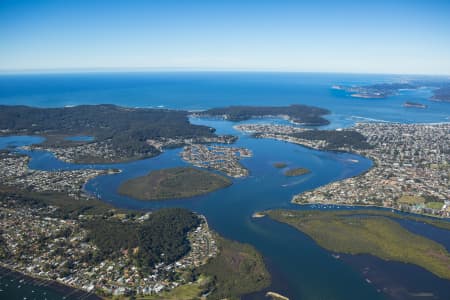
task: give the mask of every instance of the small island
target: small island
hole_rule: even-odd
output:
[[[146,175],[141,177],[131,179],[121,184],[118,190],[119,194],[146,201],[157,200],[186,198],[206,194],[228,186],[232,184],[231,180],[225,176],[191,167],[176,167],[174,168],[164,169],[153,171]]]
[[[284,175],[290,177],[294,177],[303,175],[307,174],[311,172],[309,169],[303,168],[292,168],[294,169],[289,169],[284,172]]]
[[[273,163],[273,165],[275,168],[282,169],[287,167],[287,164],[283,162],[277,162]]]
[[[419,103],[407,101],[403,105],[403,107],[410,108],[419,108],[424,109],[428,107],[427,105]]]

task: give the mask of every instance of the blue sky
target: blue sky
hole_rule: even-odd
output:
[[[450,74],[450,1],[381,0],[377,1],[287,1],[283,0],[233,1],[206,0],[200,1],[150,0],[146,1],[90,0],[65,1],[13,0],[0,0],[0,70],[130,69],[259,70],[376,73]]]

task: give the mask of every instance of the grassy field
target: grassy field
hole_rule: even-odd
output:
[[[386,217],[362,215],[359,211],[342,214],[336,211],[302,211],[274,210],[266,212],[270,217],[278,221],[286,223],[307,234],[321,246],[330,251],[351,254],[370,254],[383,259],[415,264],[424,268],[442,278],[450,279],[450,255],[442,245],[424,237],[411,233],[396,222]]]
[[[211,279],[201,276],[196,282],[179,286],[168,292],[166,291],[161,293],[157,295],[150,295],[138,297],[137,299],[142,300],[192,300],[201,299],[202,294],[205,290],[205,287]]]
[[[214,173],[190,167],[178,167],[153,171],[147,175],[129,180],[123,183],[118,190],[120,194],[132,197],[141,200],[158,200],[180,198],[185,198],[205,194],[226,187],[232,184],[231,180],[224,176]]]
[[[305,168],[295,168],[287,170],[284,172],[285,176],[292,177],[298,176],[310,173],[310,170]]]
[[[406,195],[402,195],[397,201],[399,203],[410,204],[408,205],[420,204],[425,203],[425,199],[423,197],[419,196]]]
[[[427,204],[426,202],[426,207],[439,210],[442,209],[444,203],[440,202],[428,202]]]
[[[261,290],[269,286],[271,281],[270,276],[266,268],[262,257],[252,246],[224,239],[216,235],[220,253],[217,257],[211,259],[206,265],[199,267],[198,272],[213,279],[214,287],[208,297],[208,299],[238,299],[242,295]]]
[[[362,210],[358,210],[357,214],[361,215],[376,216],[381,216],[388,217],[396,219],[405,219],[418,222],[426,223],[435,227],[443,229],[450,230],[450,222],[439,219],[435,217],[429,217],[411,214],[399,214],[391,211],[383,210],[366,209]],[[350,215],[354,215],[356,211],[340,211],[335,213],[341,216]]]

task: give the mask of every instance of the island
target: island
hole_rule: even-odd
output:
[[[123,107],[107,104],[101,105],[84,105],[60,108],[39,108],[24,106],[10,106],[0,105],[0,136],[13,135],[37,135],[47,138],[43,144],[32,146],[33,149],[47,150],[54,153],[56,157],[67,162],[84,163],[114,163],[152,157],[159,154],[166,148],[180,147],[190,143],[233,143],[237,137],[229,136],[217,136],[212,128],[204,126],[191,124],[188,118],[190,112],[184,111],[161,109],[133,108]],[[74,136],[87,136],[93,138],[86,140],[69,140]]]
[[[307,174],[311,172],[309,169],[305,168],[291,168],[293,169],[289,169],[284,172],[284,175],[288,177],[294,177],[303,175]]]
[[[433,96],[429,100],[441,102],[450,102],[450,83],[448,79],[430,79],[424,78],[420,79],[410,80],[403,82],[382,83],[369,85],[354,86],[340,85],[333,85],[331,88],[335,90],[343,91],[347,93],[352,97],[370,99],[377,99],[386,98],[398,94],[399,91],[403,89],[418,89],[423,88],[432,89]]]
[[[275,168],[282,169],[287,167],[287,163],[281,162],[277,162],[273,163],[273,165]]]
[[[277,117],[287,119],[295,123],[300,124],[314,126],[326,125],[330,122],[322,116],[331,113],[328,110],[316,107],[297,104],[294,104],[289,106],[233,106],[221,108],[216,108],[194,113],[193,116],[204,117],[219,117],[227,120],[237,122],[256,118]]]
[[[434,241],[413,233],[405,229],[397,222],[382,215],[377,215],[375,211],[369,215],[356,211],[327,211],[309,210],[305,211],[291,210],[273,210],[265,212],[269,217],[280,222],[288,224],[309,236],[322,247],[332,252],[351,254],[369,254],[383,259],[415,264],[431,272],[439,277],[450,280],[450,255],[444,246]]]
[[[403,104],[403,107],[410,108],[419,108],[424,109],[428,107],[427,105],[420,103],[413,102],[409,101],[408,101]]]
[[[438,88],[433,91],[434,95],[431,98],[431,100],[435,101],[444,102],[450,102],[450,83],[446,83],[448,84],[442,86]]]
[[[136,199],[149,201],[150,200],[157,200],[185,198],[206,194],[231,185],[232,181],[225,176],[191,167],[174,167],[176,168],[163,169],[152,171],[148,174],[144,176],[131,179],[124,182],[120,185],[118,190],[119,194],[131,197]]]

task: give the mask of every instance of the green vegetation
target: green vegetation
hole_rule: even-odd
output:
[[[205,194],[231,185],[232,181],[226,177],[218,174],[190,167],[177,167],[175,168],[163,169],[150,172],[148,175],[129,180],[121,184],[118,190],[120,194],[132,197],[141,200],[156,200],[180,198],[185,198]]]
[[[372,148],[372,146],[366,142],[366,138],[361,134],[353,130],[345,130],[341,131],[333,130],[311,130],[289,134],[291,136],[298,138],[309,140],[322,140],[326,142],[326,150],[336,150],[340,148],[346,147],[350,147],[354,149],[363,150]]]
[[[99,254],[102,258],[109,257],[113,258],[119,255],[125,250],[135,259],[137,264],[144,270],[160,262],[170,263],[175,261],[187,253],[190,248],[187,238],[187,233],[198,225],[200,220],[195,214],[185,209],[177,208],[163,208],[152,213],[143,223],[135,222],[129,222],[125,223],[118,220],[110,219],[96,219],[85,222],[84,226],[89,232],[88,239],[98,246],[100,250]]]
[[[50,137],[46,145],[55,146],[66,146],[74,143],[63,139],[68,136],[82,135],[93,136],[96,142],[108,142],[120,156],[115,160],[127,160],[136,158],[149,157],[159,154],[159,150],[147,144],[147,139],[156,138],[177,138],[210,137],[214,136],[214,130],[209,127],[191,124],[188,119],[188,112],[171,110],[134,108],[127,108],[106,104],[104,105],[82,105],[74,107],[56,108],[38,108],[23,106],[0,106],[0,130],[8,130],[7,135],[17,134],[38,135]]]
[[[285,176],[292,177],[303,175],[310,173],[310,170],[305,168],[294,168],[292,169],[286,170],[284,173]]]
[[[426,203],[424,198],[420,196],[407,195],[403,195],[396,201],[399,203],[409,204],[410,205]]]
[[[12,208],[13,205],[37,208],[51,206],[56,208],[50,216],[60,218],[78,219],[82,216],[81,225],[89,231],[88,237],[99,249],[95,256],[85,258],[89,260],[101,260],[106,257],[113,258],[119,256],[122,250],[129,250],[130,254],[134,250],[134,258],[139,266],[144,270],[158,262],[173,262],[188,252],[190,248],[186,233],[199,224],[200,220],[195,214],[185,209],[177,208],[167,208],[158,210],[150,214],[148,218],[142,223],[131,220],[123,222],[124,217],[134,217],[143,215],[142,212],[115,209],[99,200],[76,200],[63,194],[55,193],[42,193],[17,191],[10,187],[0,186],[0,201]]]
[[[196,281],[190,284],[185,284],[177,287],[170,291],[165,291],[160,294],[156,295],[151,295],[139,297],[136,299],[143,300],[194,300],[201,299],[201,295],[204,293],[211,281],[210,279],[204,276],[200,276]]]
[[[200,116],[213,116],[224,117],[228,120],[233,121],[242,121],[257,117],[280,116],[288,116],[293,122],[316,126],[329,124],[329,121],[322,117],[324,115],[329,113],[329,111],[325,109],[309,106],[294,104],[296,105],[284,106],[233,106],[221,108],[214,108],[198,113]]]
[[[209,260],[208,263],[193,271],[192,276],[197,279],[195,282],[180,286],[170,292],[166,292],[159,295],[148,296],[137,298],[141,300],[178,299],[188,300],[195,299],[203,299],[201,295],[208,294],[207,299],[239,299],[242,295],[262,290],[270,285],[270,275],[267,270],[261,256],[252,246],[228,240],[221,237],[216,234],[215,238],[218,243],[219,249],[219,255]]]
[[[252,246],[232,241],[227,240],[216,235],[216,239],[219,247],[219,255],[211,259],[207,264],[200,267],[197,271],[199,274],[203,274],[211,278],[213,287],[207,299],[235,299],[242,295],[264,289],[270,285],[270,275],[266,269],[264,262],[261,256]]]
[[[427,204],[426,202],[426,207],[429,208],[438,210],[442,209],[443,205],[443,203],[441,202],[428,202]]]
[[[361,210],[353,211],[355,210],[337,211],[333,212],[340,216],[351,216],[356,214],[360,215],[369,216],[376,216],[387,217],[397,219],[404,219],[419,222],[426,223],[433,226],[443,229],[450,230],[450,222],[438,219],[433,217],[429,217],[417,215],[407,214],[401,214],[390,211],[385,210],[363,209],[365,210]]]
[[[319,245],[331,251],[352,254],[370,254],[386,260],[391,260],[415,264],[424,268],[442,278],[450,279],[450,255],[442,245],[424,237],[411,233],[396,222],[388,218],[377,216],[364,215],[361,211],[355,211],[343,213],[336,211],[302,211],[274,210],[266,212],[270,217],[278,221],[286,223],[305,233],[315,240]]]
[[[26,206],[36,208],[48,206],[54,206],[56,210],[52,213],[52,217],[67,219],[76,219],[79,215],[92,216],[105,216],[121,212],[122,213],[126,213],[129,211],[115,208],[97,199],[91,199],[80,201],[68,196],[67,194],[59,192],[36,192],[24,190],[20,190],[11,186],[0,185],[0,201],[4,203],[13,198],[15,203],[9,201],[10,205]]]
[[[282,169],[288,166],[287,165],[287,164],[283,162],[275,162],[273,165],[275,168]]]
[[[10,208],[27,206],[32,208],[55,207],[47,216],[59,218],[67,218],[80,221],[81,226],[89,231],[87,239],[93,242],[100,249],[92,255],[86,255],[85,262],[102,260],[106,257],[113,259],[127,252],[131,260],[139,266],[141,271],[145,273],[151,265],[161,261],[171,262],[182,256],[189,251],[189,243],[187,239],[187,234],[189,230],[196,227],[200,221],[197,215],[185,209],[177,208],[167,208],[154,211],[145,220],[143,212],[129,210],[117,209],[99,200],[77,200],[60,193],[41,193],[19,190],[14,187],[0,185],[0,203]],[[263,289],[270,284],[270,277],[261,255],[251,246],[227,240],[215,234],[219,252],[218,256],[211,259],[203,266],[189,270],[178,276],[185,276],[190,284],[183,285],[169,292],[164,292],[160,295],[149,295],[138,299],[200,299],[203,294],[210,293],[207,299],[238,299],[241,295]],[[0,256],[8,255],[3,246],[3,240],[0,238]],[[145,221],[137,221],[138,218]]]

